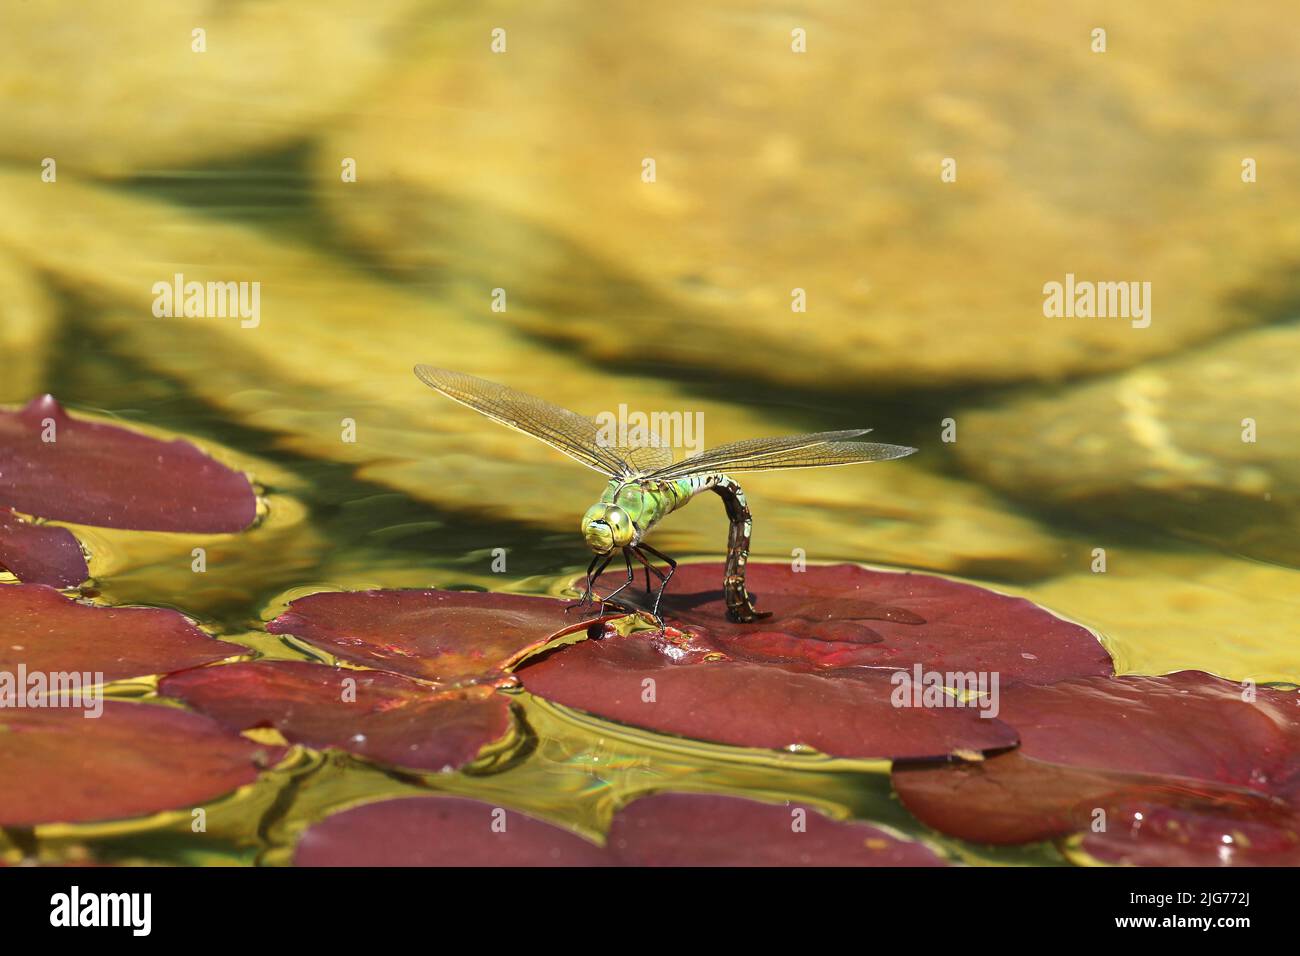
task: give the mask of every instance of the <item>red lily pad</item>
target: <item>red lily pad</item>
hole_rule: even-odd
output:
[[[636,800],[615,814],[607,840],[608,850],[624,865],[652,866],[944,866],[946,862],[923,844],[899,839],[874,826],[863,822],[834,820],[815,809],[796,805],[774,805],[732,796],[678,793],[665,793]]]
[[[1064,765],[1176,776],[1278,793],[1300,781],[1300,711],[1294,694],[1264,687],[1253,690],[1254,701],[1245,700],[1242,686],[1198,671],[1183,671],[1157,677],[1129,676],[1107,679],[1091,678],[1045,687],[1016,686],[1003,692],[1000,716],[1020,731],[1023,755]]]
[[[27,514],[88,525],[167,532],[224,533],[240,531],[252,524],[256,516],[256,496],[246,476],[223,466],[188,442],[159,440],[118,426],[86,421],[69,416],[50,395],[34,399],[18,412],[0,412],[0,504]]]
[[[9,570],[21,581],[48,585],[58,588],[71,588],[83,582],[90,575],[78,539],[65,528],[28,523],[20,518],[9,509],[0,508],[0,568]]]
[[[719,646],[753,659],[800,661],[826,667],[909,669],[919,662],[925,670],[997,672],[1003,686],[1014,683],[1048,684],[1075,677],[1114,674],[1111,658],[1091,631],[1056,616],[1029,601],[932,575],[868,570],[857,565],[811,566],[798,573],[787,564],[750,563],[746,583],[760,610],[772,615],[746,625],[728,620],[721,588],[724,572],[722,563],[679,565],[666,592],[661,612],[667,623],[680,629],[700,631]],[[626,581],[626,575],[604,574],[597,590],[606,594]]]
[[[401,867],[449,866],[582,866],[607,865],[609,861],[603,849],[571,832],[519,812],[470,799],[446,797],[413,797],[380,801],[337,813],[310,827],[300,839],[293,862],[300,866],[378,866]]]
[[[316,593],[293,601],[286,611],[266,626],[272,634],[290,634],[311,645],[350,662],[440,683],[487,681],[504,679],[507,668],[524,654],[545,644],[555,632],[582,625],[564,615],[564,603],[553,599],[499,593],[411,589]]]
[[[1088,833],[1082,841],[1082,849],[1093,859],[1113,864],[1139,866],[1300,866],[1300,816],[1278,821],[1237,819],[1231,814],[1143,804],[1119,808],[1111,816],[1105,833]]]
[[[923,845],[900,840],[866,823],[833,820],[814,809],[766,804],[737,797],[672,793],[638,799],[615,814],[605,849],[549,823],[483,802],[464,798],[418,797],[384,800],[337,813],[308,829],[299,842],[294,861],[299,866],[743,866],[942,866],[944,861]]]
[[[282,758],[284,749],[256,744],[225,730],[206,717],[162,706],[105,700],[102,715],[88,720],[81,710],[13,708],[0,713],[0,826],[32,826],[44,823],[73,823],[129,818],[170,809],[196,807],[255,780],[259,771]]]
[[[441,691],[400,676],[374,671],[343,670],[305,662],[266,661],[201,668],[165,678],[159,692],[179,699],[237,732],[258,727],[275,727],[287,740],[317,748],[335,748],[390,765],[434,772],[455,769],[474,760],[483,746],[503,737],[511,727],[510,701],[487,686]]]
[[[168,673],[247,653],[246,648],[210,637],[180,613],[162,608],[99,607],[68,599],[50,586],[34,584],[0,585],[0,672],[16,673],[21,666],[29,673],[91,672],[106,681]]]
[[[929,575],[871,571],[851,564],[794,571],[786,565],[750,564],[748,575],[751,590],[771,617],[747,625],[728,621],[721,591],[722,565],[683,565],[674,576],[662,613],[675,626],[665,635],[620,637],[607,628],[604,637],[561,648],[522,664],[516,672],[529,691],[558,703],[646,729],[743,746],[778,748],[803,745],[838,757],[916,759],[1007,748],[1016,742],[1015,732],[986,708],[994,702],[992,685],[1035,684],[1113,672],[1110,657],[1092,633],[1022,599]],[[909,705],[895,677],[920,670],[923,681],[937,674],[937,685],[953,687],[985,675],[991,693],[961,708],[958,695],[938,693],[923,706]]]
[[[994,756],[985,761],[948,766],[896,764],[892,775],[895,789],[905,807],[923,822],[947,834],[979,843],[1006,845],[1041,841],[1087,831],[1121,813],[1125,806],[1200,808],[1212,807],[1241,817],[1273,821],[1287,817],[1290,808],[1277,798],[1244,789],[1175,777],[1066,766],[1034,760],[1017,751]]]
[[[980,717],[977,707],[897,707],[892,699],[895,688],[888,671],[872,669],[825,669],[801,662],[775,661],[765,654],[747,655],[745,641],[716,642],[699,630],[618,634],[607,626],[604,636],[561,647],[526,662],[515,671],[527,690],[549,700],[619,722],[659,732],[738,746],[781,749],[802,745],[833,756],[856,758],[937,758],[965,752],[1003,749],[1016,744],[1016,734],[1000,719]]]
[[[1130,853],[1116,834],[1114,820],[1142,812],[1163,822],[1144,831],[1140,851],[1152,859],[1163,853],[1212,865],[1222,857],[1221,828],[1229,823],[1272,836],[1258,841],[1284,850],[1295,827],[1300,779],[1300,720],[1291,694],[1260,687],[1247,701],[1240,686],[1199,672],[1181,672],[1161,677],[1092,678],[1045,687],[1023,685],[1003,691],[1001,717],[1021,732],[1021,750],[976,765],[941,767],[894,767],[894,785],[905,806],[925,823],[950,835],[987,843],[1025,842],[1082,832],[1105,853]],[[1094,834],[1100,810],[1105,824],[1105,837]]]

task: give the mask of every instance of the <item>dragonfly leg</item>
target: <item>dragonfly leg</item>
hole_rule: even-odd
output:
[[[621,592],[634,583],[634,572],[632,564],[631,555],[631,547],[623,549],[627,572],[627,581],[601,600],[605,602],[610,602]]]
[[[652,570],[661,578],[663,577],[662,573],[652,567],[651,563],[640,550],[636,550],[636,555],[644,566],[645,572],[645,588],[647,596],[652,595],[651,574]]]
[[[588,581],[588,594],[591,598],[590,603],[599,605],[597,617],[602,617],[605,612],[605,599],[595,600],[594,589],[595,583],[614,557],[613,553],[605,556]]]
[[[599,572],[595,571],[596,566],[600,559],[601,555],[596,555],[589,564],[586,575],[585,587],[582,597],[582,603],[590,603],[593,595],[594,587],[594,580]]]
[[[566,604],[564,610],[566,614],[575,607],[584,608],[592,603],[593,587],[594,580],[600,572],[595,571],[597,563],[601,560],[602,556],[598,554],[593,557],[586,572],[585,589],[580,600]],[[600,568],[603,570],[604,564]]]
[[[677,562],[673,559],[642,542],[640,547],[668,565],[669,569],[667,573],[658,572],[662,578],[662,583],[656,593],[652,613],[662,632],[665,626],[663,618],[658,614],[663,595],[677,567]]]
[[[662,580],[665,578],[664,573],[658,569],[654,567],[639,548],[634,548],[633,553],[644,566],[646,574],[646,591],[648,597],[653,594],[650,578],[652,572]]]

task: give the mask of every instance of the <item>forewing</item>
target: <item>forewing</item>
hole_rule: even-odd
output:
[[[745,462],[768,459],[774,456],[787,454],[866,434],[871,429],[853,429],[738,441],[711,448],[654,472],[649,477],[669,480],[696,473],[738,469]],[[790,467],[809,467],[802,464]]]
[[[844,465],[901,458],[914,453],[917,449],[910,447],[879,443],[859,442],[831,442],[825,444],[734,462],[725,462],[715,465],[711,470],[736,473]]]
[[[532,436],[608,477],[621,477],[629,473],[629,466],[613,447],[602,447],[598,440],[596,423],[591,419],[536,397],[497,383],[459,372],[421,364],[415,367],[415,373],[426,384],[450,398],[506,426]]]

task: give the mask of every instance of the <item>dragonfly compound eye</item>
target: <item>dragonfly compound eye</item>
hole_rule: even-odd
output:
[[[606,554],[613,550],[614,542],[612,531],[604,521],[598,520],[589,520],[583,524],[583,534],[587,544],[593,551],[599,554]]]
[[[616,507],[610,507],[605,511],[604,520],[611,530],[614,545],[621,548],[631,544],[634,534],[632,522],[626,512]]]
[[[615,548],[615,537],[612,529],[606,520],[606,507],[602,502],[592,506],[583,517],[581,524],[581,530],[588,547],[597,554],[608,554]]]

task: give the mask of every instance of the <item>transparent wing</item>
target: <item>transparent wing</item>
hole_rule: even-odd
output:
[[[426,384],[450,398],[508,427],[532,436],[591,468],[610,477],[621,477],[630,473],[631,465],[613,447],[603,446],[599,443],[596,423],[591,419],[515,389],[467,374],[421,364],[415,367],[415,374]]]
[[[597,440],[601,446],[610,448],[640,476],[672,465],[673,457],[671,446],[647,423],[620,422],[612,415],[596,415],[598,429]]]
[[[615,446],[615,451],[638,474],[646,474],[672,466],[673,457],[671,449],[653,432],[646,439],[630,439],[628,444]]]
[[[914,453],[917,449],[910,447],[878,443],[858,442],[832,442],[826,444],[715,466],[712,470],[734,473],[843,465],[900,458]]]
[[[779,456],[788,455],[866,434],[871,429],[854,429],[739,441],[709,449],[653,472],[647,477],[673,479],[696,473],[727,470],[738,471],[748,463],[771,460]],[[897,447],[849,443],[851,447],[876,448]],[[811,465],[796,464],[787,466],[763,465],[764,470],[779,467],[810,467]],[[750,467],[744,470],[759,470]]]

